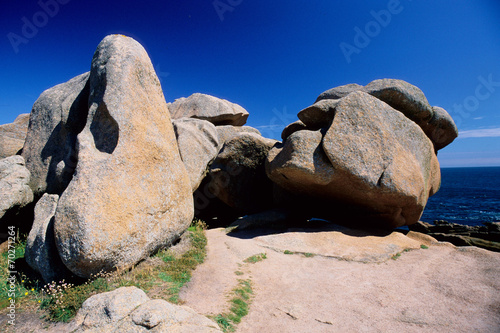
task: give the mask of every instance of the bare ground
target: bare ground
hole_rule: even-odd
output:
[[[228,311],[228,300],[239,279],[251,279],[254,293],[249,313],[236,328],[238,332],[500,332],[500,254],[473,247],[457,248],[448,243],[438,243],[421,234],[410,233],[411,238],[398,233],[373,236],[341,228],[329,231],[297,230],[270,235],[265,231],[242,232],[226,235],[223,229],[207,230],[208,254],[206,261],[196,269],[191,280],[181,292],[181,299],[198,312],[209,316]],[[246,257],[265,252],[268,258],[254,264],[243,262]],[[421,244],[429,244],[429,249],[420,249]],[[245,272],[238,276],[235,271]]]
[[[205,315],[214,315],[228,311],[228,300],[239,279],[250,279],[253,287],[253,297],[249,313],[237,327],[237,332],[411,332],[500,332],[500,254],[473,247],[457,248],[448,243],[439,243],[427,236],[410,232],[407,237],[400,233],[384,234],[371,231],[366,233],[335,226],[326,231],[309,229],[269,230],[257,230],[226,234],[223,228],[208,230],[207,260],[194,271],[192,280],[181,290],[181,299],[188,306]],[[68,324],[49,324],[40,319],[41,312],[25,309],[16,314],[16,328],[9,327],[9,332],[68,332]],[[245,262],[246,257],[265,252],[268,258],[254,264]],[[5,330],[5,313],[1,312],[0,327]],[[421,249],[422,244],[428,245],[428,249]]]

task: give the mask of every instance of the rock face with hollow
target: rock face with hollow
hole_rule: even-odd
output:
[[[22,114],[17,117],[13,123],[8,124],[0,125],[0,159],[14,155],[18,154],[23,147],[29,122],[29,114]]]
[[[255,133],[241,133],[226,142],[214,161],[211,166],[209,172],[209,176],[210,182],[208,187],[212,193],[224,203],[244,214],[257,212],[269,208],[272,204],[272,183],[267,177],[265,171],[265,163],[266,157],[269,151],[277,141],[265,138]]]
[[[26,161],[26,166],[31,172],[30,186],[37,198],[46,192],[56,194],[61,194],[71,180],[77,162],[76,139],[77,134],[82,131],[87,119],[89,87],[88,83],[89,73],[85,73],[63,83],[44,91],[35,102],[30,115],[30,122],[22,154]]]
[[[119,35],[112,35],[105,38],[98,46],[92,61],[89,83],[88,117],[85,126],[75,139],[78,158],[75,174],[60,198],[55,215],[54,229],[57,248],[63,262],[73,273],[86,278],[102,270],[107,271],[132,265],[161,248],[169,245],[185,231],[193,218],[193,201],[189,177],[179,155],[175,135],[161,87],[150,60],[144,48],[131,38]]]

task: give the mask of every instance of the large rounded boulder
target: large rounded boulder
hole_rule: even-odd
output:
[[[171,245],[188,227],[193,217],[193,200],[189,177],[179,154],[174,130],[160,84],[150,60],[144,48],[133,39],[120,35],[107,36],[99,45],[93,57],[89,81],[89,108],[85,126],[77,136],[75,145],[78,158],[75,174],[59,200],[54,219],[55,241],[62,261],[73,273],[86,278],[97,272],[129,267],[161,248]]]
[[[267,164],[267,175],[281,187],[295,194],[300,194],[310,198],[316,198],[324,206],[331,201],[330,210],[322,209],[321,215],[333,218],[346,217],[379,227],[392,228],[416,223],[420,217],[429,196],[438,190],[440,183],[439,165],[432,143],[419,126],[386,103],[362,91],[355,91],[338,100],[329,112],[330,126],[320,131],[301,130],[290,135],[282,146],[276,146],[269,154]]]
[[[242,126],[245,124],[249,114],[244,108],[237,104],[210,95],[198,93],[195,93],[186,98],[180,98],[169,104],[169,109],[173,119],[188,117],[210,121],[215,125],[225,125]]]

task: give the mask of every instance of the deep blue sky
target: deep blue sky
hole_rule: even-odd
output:
[[[438,154],[442,167],[457,166],[500,165],[500,0],[375,1],[237,0],[92,1],[76,0],[0,0],[0,123],[12,122],[18,114],[28,112],[42,91],[89,70],[93,53],[98,44],[107,34],[120,33],[133,37],[146,48],[159,75],[167,102],[199,91],[239,103],[251,113],[247,124],[259,128],[266,137],[279,138],[282,128],[296,119],[297,112],[313,103],[318,95],[329,88],[349,83],[365,84],[378,78],[396,78],[406,80],[422,89],[431,104],[443,107],[454,117],[462,136]],[[59,8],[50,15],[44,14],[43,3],[57,3]],[[348,44],[357,50],[347,55],[341,49]],[[28,24],[38,23],[37,31],[29,31]],[[358,30],[368,34],[365,39],[358,36]]]

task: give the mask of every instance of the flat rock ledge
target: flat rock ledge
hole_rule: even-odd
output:
[[[401,233],[368,233],[331,225],[330,230],[297,228],[283,230],[257,229],[228,233],[223,229],[207,230],[208,254],[204,263],[197,267],[190,282],[181,290],[180,299],[200,314],[211,315],[227,312],[229,308],[229,296],[240,280],[249,280],[253,289],[253,296],[248,313],[237,327],[236,332],[429,332],[497,332],[500,327],[500,254],[475,247],[457,247],[417,232]],[[266,259],[253,263],[244,260],[261,252],[266,254]]]

